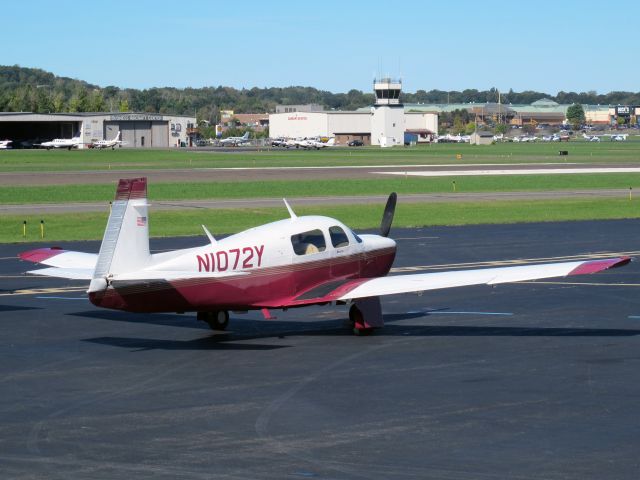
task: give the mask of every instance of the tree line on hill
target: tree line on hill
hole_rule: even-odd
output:
[[[220,110],[232,110],[236,113],[258,113],[275,111],[276,105],[321,104],[327,109],[351,110],[372,105],[375,99],[373,94],[354,89],[346,93],[336,93],[300,86],[240,89],[225,86],[181,89],[169,87],[152,88],[141,90],[111,86],[101,87],[80,80],[57,76],[44,70],[17,66],[0,66],[0,112],[28,112],[43,113],[128,111],[183,115],[195,115],[198,119],[216,123],[220,118]],[[612,92],[605,94],[598,94],[594,91],[578,93],[572,92],[558,92],[556,96],[534,91],[515,92],[511,90],[500,94],[502,103],[529,104],[542,98],[549,98],[561,104],[608,104],[640,105],[640,92]],[[418,90],[414,93],[402,93],[403,103],[470,103],[497,102],[499,93],[496,88],[483,91],[468,89],[462,91]]]

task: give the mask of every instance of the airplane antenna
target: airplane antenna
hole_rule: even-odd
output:
[[[283,198],[283,200],[288,211],[292,220],[297,218],[297,216],[294,212],[289,204],[285,198]]]
[[[216,240],[207,228],[203,225],[202,226],[202,227],[209,240],[212,245],[214,245],[218,242]]]

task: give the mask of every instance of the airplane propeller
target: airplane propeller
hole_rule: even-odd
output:
[[[380,229],[380,235],[384,237],[388,237],[393,220],[397,199],[397,194],[393,191],[389,196],[384,211],[382,218]]]

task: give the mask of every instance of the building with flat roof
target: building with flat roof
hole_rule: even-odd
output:
[[[190,146],[197,131],[195,117],[149,113],[120,112],[106,113],[68,113],[46,114],[23,112],[16,113],[0,113],[0,138],[12,139],[14,148],[26,147],[56,138],[70,138],[79,136],[82,142],[77,148],[85,148],[95,141],[114,139],[120,130],[124,148],[160,148],[176,146]]]
[[[360,140],[366,145],[392,146],[404,144],[404,135],[407,131],[416,135],[419,142],[431,141],[438,132],[438,114],[430,112],[407,112],[400,100],[401,90],[401,80],[384,78],[375,80],[373,85],[376,96],[375,105],[354,111],[314,110],[309,109],[288,111],[276,110],[275,114],[269,115],[269,131],[271,137],[299,138],[322,137],[335,137],[337,144],[345,144],[353,140]]]

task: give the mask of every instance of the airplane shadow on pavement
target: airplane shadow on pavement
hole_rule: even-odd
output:
[[[294,345],[272,344],[257,344],[237,343],[245,341],[272,339],[276,341],[292,336],[306,336],[323,337],[350,336],[351,332],[344,320],[334,319],[301,322],[293,320],[281,321],[276,320],[232,319],[229,331],[210,331],[208,326],[192,318],[174,314],[133,314],[115,311],[89,311],[69,314],[75,316],[121,322],[188,328],[194,328],[210,332],[209,336],[188,340],[174,340],[128,337],[115,337],[109,336],[85,339],[86,342],[137,350],[161,349],[166,350],[268,350],[292,347]],[[414,312],[406,314],[385,314],[385,327],[375,332],[374,337],[416,336],[431,337],[628,337],[640,335],[640,330],[635,329],[546,327],[461,326],[449,325],[397,325],[393,322],[429,316],[429,312]]]

